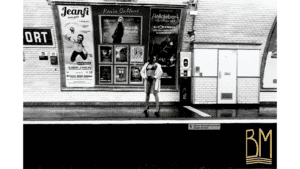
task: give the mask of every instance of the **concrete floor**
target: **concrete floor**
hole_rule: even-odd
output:
[[[196,108],[199,110],[211,116],[212,117],[204,117],[195,112],[192,112],[188,110],[183,108],[179,108],[175,106],[161,106],[160,113],[161,117],[157,118],[154,114],[155,110],[155,106],[150,107],[149,114],[150,114],[149,118],[145,118],[143,113],[144,107],[140,106],[112,106],[114,107],[106,106],[49,106],[39,107],[36,106],[32,107],[23,107],[23,120],[26,121],[79,121],[102,120],[182,120],[196,120],[201,119],[201,120],[232,119],[277,119],[277,111],[276,107],[263,107],[255,109],[225,109],[203,108]]]

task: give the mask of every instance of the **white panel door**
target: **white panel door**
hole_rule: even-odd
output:
[[[219,50],[219,59],[218,86],[218,103],[223,104],[235,104],[236,102],[236,87],[237,67],[237,50]]]

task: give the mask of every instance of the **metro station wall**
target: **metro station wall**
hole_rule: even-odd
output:
[[[258,78],[239,78],[237,79],[238,87],[237,85],[238,91],[237,96],[238,94],[237,100],[238,98],[237,102],[240,104],[258,104],[259,102],[259,87],[260,79]]]
[[[58,45],[56,37],[57,32],[55,29],[55,25],[52,12],[51,7],[46,0],[23,0],[23,27],[50,27],[53,31],[53,35],[54,47],[48,48],[42,48],[24,47],[23,50],[24,55],[23,68],[23,101],[26,102],[96,102],[144,102],[145,96],[145,92],[119,92],[97,91],[61,91],[61,76],[60,63],[57,65],[51,65],[50,60],[39,60],[39,53],[42,51],[56,51],[58,54]],[[183,36],[182,51],[189,51],[189,38],[186,32],[191,29],[192,19],[189,15],[187,15]],[[160,92],[160,102],[179,102],[179,92]],[[152,3],[169,3],[169,1],[163,0],[148,0],[139,2]],[[171,3],[183,4],[183,0],[176,0]],[[154,101],[154,97],[150,96],[150,101]],[[85,1],[77,1],[80,2],[87,2]]]

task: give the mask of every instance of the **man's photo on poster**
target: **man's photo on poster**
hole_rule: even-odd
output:
[[[64,34],[64,38],[68,41],[72,43],[73,43],[73,51],[70,57],[70,61],[73,62],[75,62],[77,57],[79,56],[84,60],[85,60],[89,57],[92,57],[92,55],[88,53],[85,46],[83,42],[85,38],[83,34],[81,33],[77,33],[75,27],[69,27],[69,30],[65,32],[68,32]]]
[[[111,45],[98,45],[98,51],[99,59],[99,63],[112,63],[113,61],[113,46]]]
[[[142,67],[144,66],[142,65],[130,65],[130,71],[129,80],[130,84],[143,84],[143,80],[140,72],[141,72]]]
[[[100,39],[101,43],[107,43],[120,44],[124,43],[135,44],[139,44],[141,43],[142,21],[142,17],[140,16],[114,16],[104,15],[106,16],[99,15],[100,33]]]

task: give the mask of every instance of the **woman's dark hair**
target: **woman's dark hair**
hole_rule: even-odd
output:
[[[150,55],[150,56],[148,60],[149,63],[153,63],[154,61],[154,57],[157,57],[154,55]]]

